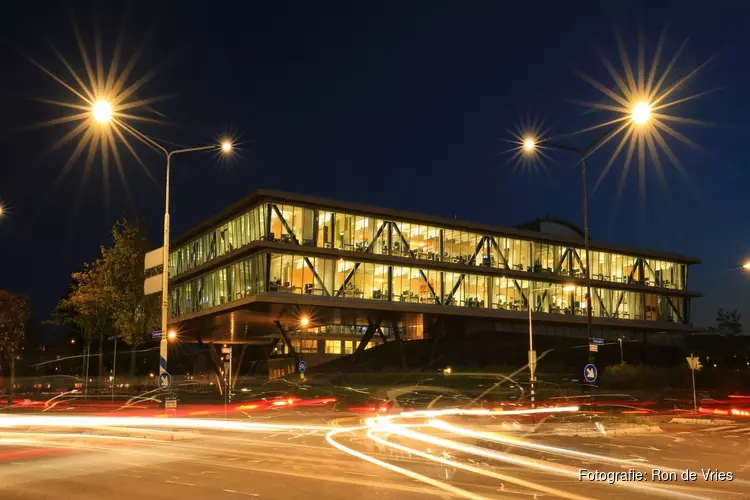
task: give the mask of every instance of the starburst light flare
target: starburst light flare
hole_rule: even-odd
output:
[[[606,56],[600,53],[599,57],[613,82],[609,87],[581,72],[580,77],[600,92],[605,99],[601,102],[582,102],[590,111],[605,111],[610,115],[600,123],[587,127],[575,134],[600,129],[609,132],[589,151],[589,155],[611,141],[617,145],[598,177],[594,190],[599,186],[617,160],[624,154],[624,165],[620,175],[620,192],[633,163],[637,163],[640,193],[645,193],[647,167],[652,169],[666,188],[666,181],[663,155],[680,174],[687,174],[669,142],[674,139],[693,148],[698,148],[697,144],[675,129],[675,125],[708,125],[708,123],[674,114],[680,105],[711,93],[717,89],[694,93],[686,92],[688,85],[713,58],[691,70],[676,77],[676,65],[687,43],[682,43],[672,57],[665,64],[662,59],[667,31],[663,31],[657,43],[650,66],[646,65],[644,37],[639,38],[635,65],[631,63],[631,59],[620,35],[615,33],[621,68],[617,69]]]
[[[71,143],[76,144],[71,154],[61,170],[56,183],[56,188],[65,176],[69,174],[76,162],[85,155],[84,171],[81,176],[81,187],[85,184],[97,156],[101,157],[102,174],[106,190],[110,172],[110,160],[114,161],[114,165],[125,187],[127,183],[120,146],[124,146],[154,182],[155,180],[134,148],[133,138],[153,148],[133,127],[132,123],[163,123],[159,120],[148,116],[152,111],[149,106],[168,97],[163,95],[146,98],[138,97],[138,91],[155,76],[155,71],[147,71],[138,78],[134,78],[136,67],[148,43],[144,43],[122,64],[124,24],[110,58],[105,61],[98,29],[94,32],[93,57],[90,56],[90,48],[84,41],[77,24],[73,20],[73,28],[80,55],[80,63],[75,63],[52,46],[53,53],[65,69],[65,74],[57,74],[36,60],[29,58],[30,62],[60,85],[68,93],[68,98],[63,100],[41,98],[36,100],[64,109],[66,113],[62,116],[35,124],[33,128],[66,125],[70,128],[52,147],[53,151]],[[80,74],[76,69],[81,63],[85,71]]]

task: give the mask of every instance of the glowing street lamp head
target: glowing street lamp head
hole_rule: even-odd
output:
[[[233,147],[230,141],[223,141],[221,144],[221,149],[223,153],[227,153],[231,152]]]
[[[92,114],[94,119],[97,123],[104,124],[108,123],[112,118],[113,112],[111,104],[105,100],[99,100],[92,106]]]
[[[1,217],[4,213],[4,207],[1,203],[0,205],[0,215]]]
[[[300,325],[304,327],[308,326],[309,324],[309,318],[305,316],[303,316],[300,320]]]
[[[526,152],[530,152],[534,151],[536,147],[536,143],[534,139],[530,138],[526,138],[523,142],[523,147]]]
[[[651,107],[648,102],[642,101],[636,103],[632,110],[631,117],[633,122],[639,125],[644,124],[648,122],[651,116]]]
[[[171,341],[176,339],[176,332],[173,330],[172,330],[168,332],[167,336],[168,340],[170,340]]]
[[[746,261],[742,266],[743,269],[747,271],[750,271],[750,261]]]

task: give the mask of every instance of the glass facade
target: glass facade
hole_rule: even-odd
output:
[[[170,277],[174,277],[252,242],[264,239],[288,244],[394,256],[512,270],[531,273],[579,277],[585,277],[586,251],[581,248],[433,226],[315,208],[310,208],[284,204],[267,203],[254,208],[216,229],[178,248],[170,254]],[[633,283],[651,287],[684,290],[686,286],[687,264],[596,250],[591,250],[591,280],[619,283]],[[361,292],[379,278],[374,277],[360,287]],[[289,281],[278,275],[282,283]]]
[[[309,294],[330,296],[333,285],[332,275],[338,263],[329,259],[283,254],[272,254],[270,259],[269,278],[269,291],[278,292],[305,293]]]
[[[169,288],[169,310],[171,316],[178,316],[189,313],[197,312],[263,292],[266,288],[265,279],[265,255],[256,255],[255,256],[235,262],[228,266],[220,268],[175,286]]]
[[[292,346],[296,353],[306,353],[311,354],[315,353],[336,354],[353,354],[359,346],[360,341],[356,340],[323,339],[319,340],[309,340],[291,339]],[[281,343],[277,349],[276,354],[283,354],[287,355],[291,353],[289,348],[285,343]],[[381,344],[379,341],[371,341],[363,348],[366,350]]]
[[[586,290],[580,286],[573,291],[564,290],[562,285],[550,283],[551,276],[585,278],[586,251],[579,247],[438,226],[320,208],[265,202],[249,210],[217,228],[178,247],[169,256],[169,275],[174,278],[256,241],[266,240],[290,245],[289,251],[259,254],[207,272],[170,287],[170,310],[173,316],[199,311],[263,292],[307,294],[339,298],[375,300],[493,309],[526,310],[531,297],[533,310],[554,314],[587,315]],[[592,287],[592,316],[650,321],[688,322],[689,299],[664,293],[658,289],[686,290],[688,264],[593,249],[590,256]],[[362,262],[358,252],[409,259],[399,264]],[[347,251],[342,258],[305,255],[304,247]],[[514,271],[513,277],[486,276],[486,268]],[[426,269],[419,263],[426,260],[440,262],[442,270]],[[641,291],[619,290],[616,284],[638,285],[644,287]]]
[[[169,277],[175,277],[225,254],[255,241],[263,239],[265,232],[265,206],[259,206],[235,218],[218,228],[172,251],[169,257]]]
[[[530,301],[534,311],[553,314],[587,316],[586,286],[579,285],[570,290],[569,286],[541,281],[482,275],[478,267],[476,273],[445,271],[408,266],[381,264],[329,257],[317,257],[295,254],[263,253],[210,272],[173,287],[170,294],[172,316],[208,309],[250,295],[266,292],[318,295],[335,298],[376,300],[486,309],[500,309],[512,311],[526,311]],[[662,295],[648,291],[627,291],[593,286],[592,291],[592,317],[687,323],[687,300],[682,297]],[[265,280],[266,260],[268,258],[269,280]],[[637,265],[634,260],[623,260],[629,264]],[[647,269],[656,263],[642,265]]]

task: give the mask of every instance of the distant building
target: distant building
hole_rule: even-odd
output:
[[[511,229],[273,191],[257,191],[172,241],[169,264],[171,325],[177,326],[183,339],[193,338],[202,342],[266,344],[270,352],[305,353],[310,357],[348,354],[390,339],[413,340],[443,333],[450,335],[479,331],[526,332],[530,289],[535,291],[532,302],[536,334],[585,337],[587,320],[584,240],[580,229],[564,221],[545,219]],[[640,336],[652,333],[678,334],[695,331],[690,322],[690,300],[701,295],[688,289],[688,270],[699,260],[679,255],[624,247],[591,241],[592,317],[597,336]]]

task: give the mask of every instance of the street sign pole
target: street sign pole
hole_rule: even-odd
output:
[[[691,369],[692,381],[693,391],[694,407],[694,411],[697,415],[697,398],[695,380],[695,369]],[[692,358],[692,353],[691,356]]]
[[[686,358],[686,359],[691,370],[693,389],[694,410],[697,414],[697,399],[695,379],[695,372],[701,369],[700,359],[698,357],[694,357],[692,353],[689,357]]]
[[[232,365],[232,345],[230,344],[228,345],[224,345],[222,349],[222,354],[224,358],[224,388],[225,410],[225,419],[227,418],[228,410],[227,411],[228,402],[230,401],[229,392],[231,389]]]

